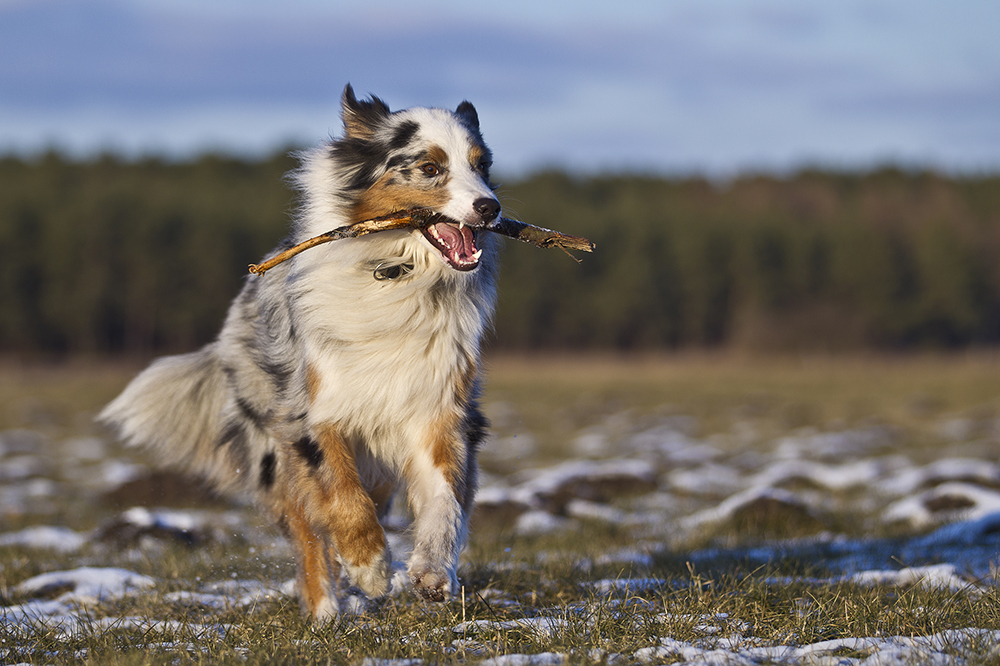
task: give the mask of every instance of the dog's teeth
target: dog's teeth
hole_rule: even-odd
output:
[[[472,259],[478,261],[483,253],[483,249],[479,249],[472,255]]]
[[[465,226],[463,221],[461,220],[459,220],[459,230],[461,231],[464,227]]]

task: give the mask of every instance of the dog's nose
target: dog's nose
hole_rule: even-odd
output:
[[[492,198],[486,197],[477,199],[473,203],[473,210],[480,216],[484,223],[492,222],[499,215],[501,208],[499,202]]]

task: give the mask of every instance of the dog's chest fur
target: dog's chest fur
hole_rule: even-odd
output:
[[[241,350],[228,361],[235,394],[250,413],[262,414],[275,428],[287,423],[286,441],[294,441],[303,431],[319,423],[335,423],[355,447],[362,448],[393,469],[405,464],[408,449],[424,439],[437,422],[459,416],[476,396],[480,341],[488,324],[495,297],[495,272],[485,268],[496,264],[496,240],[484,234],[482,246],[489,259],[471,280],[424,253],[414,232],[398,231],[320,247],[246,285],[223,331],[221,349]],[[373,269],[386,262],[402,262],[413,266],[405,276],[394,280],[377,280]]]

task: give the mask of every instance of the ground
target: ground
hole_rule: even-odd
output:
[[[494,433],[483,453],[484,476],[470,542],[461,565],[462,596],[442,605],[419,601],[399,575],[389,598],[374,603],[352,594],[338,623],[316,628],[302,617],[290,583],[294,574],[289,547],[250,507],[224,502],[150,466],[139,452],[123,449],[92,423],[92,417],[139,366],[89,362],[0,365],[0,663],[334,663],[400,666],[422,663],[559,664],[564,663],[847,664],[1000,663],[1000,610],[995,569],[1000,551],[1000,357],[980,353],[960,356],[758,358],[731,354],[617,359],[574,356],[490,359],[485,405]],[[397,507],[386,522],[395,555],[402,561],[408,548],[406,507]]]

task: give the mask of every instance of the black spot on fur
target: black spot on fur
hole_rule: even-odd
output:
[[[256,427],[260,430],[264,431],[267,421],[267,416],[257,411],[243,396],[236,398],[237,407],[238,406],[242,415]]]
[[[332,145],[331,152],[337,164],[343,168],[347,179],[345,188],[350,194],[369,189],[376,182],[383,172],[388,156],[388,150],[386,145],[376,141],[354,138],[343,138]]]
[[[235,421],[231,421],[226,425],[221,434],[217,443],[220,448],[231,442],[238,440],[246,441],[246,434],[242,423]]]
[[[477,452],[486,436],[489,425],[489,421],[480,410],[476,401],[472,401],[468,406],[464,421],[463,435],[466,443],[466,467],[464,477],[455,489],[456,495],[465,512],[472,512],[475,492],[478,485],[478,475]]]
[[[276,458],[274,452],[266,454],[262,459],[260,466],[260,485],[265,489],[269,489],[273,486],[275,477]]]
[[[234,420],[228,424],[221,435],[217,444],[220,448],[228,445],[228,451],[230,460],[233,466],[239,470],[244,470],[248,469],[250,463],[248,435],[243,424]]]
[[[288,364],[276,362],[258,358],[256,359],[258,367],[270,377],[277,391],[282,392],[286,390],[292,371]]]
[[[412,120],[403,122],[396,128],[388,145],[391,150],[398,150],[403,148],[409,144],[412,140],[419,128],[419,124]]]
[[[307,436],[302,438],[295,442],[293,446],[298,454],[307,464],[310,468],[315,469],[319,467],[323,461],[323,454],[321,450],[314,440]]]
[[[469,448],[473,450],[477,450],[485,438],[489,427],[489,421],[476,405],[472,404],[466,415],[464,426],[464,435]]]
[[[422,154],[396,154],[387,160],[386,165],[387,169],[394,169],[405,166],[409,167],[421,159]],[[403,171],[405,175],[407,172]]]

